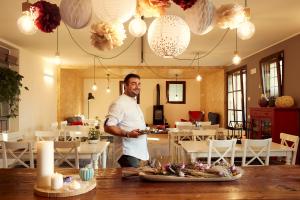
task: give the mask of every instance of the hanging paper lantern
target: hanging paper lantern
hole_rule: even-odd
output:
[[[196,2],[198,0],[173,0],[174,3],[178,5],[184,10],[185,10],[192,7]]]
[[[137,15],[146,17],[147,18],[154,17],[158,17],[165,14],[167,7],[168,9],[171,5],[170,1],[168,0],[138,0],[137,3]]]
[[[150,47],[155,54],[162,57],[172,57],[177,56],[181,54],[185,51],[189,44],[190,38],[190,32],[189,27],[184,20],[177,16],[173,15],[166,15],[158,18],[153,21],[150,25],[148,31],[148,42]]]
[[[110,24],[103,22],[98,22],[100,23],[93,24],[91,27],[92,36],[91,37],[91,44],[100,50],[110,50],[116,47],[123,45],[123,42],[126,37],[125,29],[124,28],[123,24],[120,23]]]
[[[216,11],[215,7],[211,1],[207,0],[198,0],[193,6],[185,11],[185,18],[190,28],[190,29],[194,34],[201,35],[205,34],[212,30],[215,24],[215,15]]]
[[[139,17],[138,17],[134,18],[134,19],[130,21],[128,29],[129,29],[130,34],[134,36],[135,37],[140,37],[144,35],[147,30],[147,26],[144,20],[143,20]]]
[[[246,22],[241,23],[237,30],[237,34],[240,39],[245,40],[249,39],[254,35],[255,31],[255,27],[253,23],[249,21],[244,21]]]
[[[42,31],[47,33],[52,32],[56,27],[60,25],[61,15],[60,17],[59,7],[55,4],[50,3],[46,1],[38,1],[31,6],[33,6],[34,14],[36,17],[35,21],[35,25]]]
[[[223,29],[228,29],[226,28],[234,29],[238,27],[241,23],[247,20],[247,16],[246,16],[244,11],[244,7],[238,4],[226,4],[217,9],[217,22],[219,27]]]
[[[92,0],[92,3],[94,12],[98,18],[102,21],[109,23],[115,23],[113,22],[123,23],[127,21],[135,14],[136,8],[136,0]]]
[[[75,29],[80,29],[86,27],[89,22],[91,18],[92,14],[92,9],[91,0],[62,0],[60,4],[60,11],[61,17],[64,22],[71,27]]]

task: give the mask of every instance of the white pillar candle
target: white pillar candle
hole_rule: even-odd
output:
[[[51,185],[51,176],[53,175],[54,171],[54,142],[52,141],[41,141],[37,142],[37,187],[50,189]]]
[[[54,173],[51,177],[51,189],[53,190],[57,190],[63,187],[63,175],[59,173]]]

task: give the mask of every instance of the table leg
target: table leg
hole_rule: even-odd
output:
[[[94,169],[98,169],[98,160],[99,154],[95,153],[92,153],[91,157],[93,166]]]
[[[292,151],[288,151],[290,152],[287,152],[286,159],[286,165],[291,165],[292,157]]]
[[[106,168],[107,154],[107,147],[103,152],[101,156],[102,164],[102,168]]]

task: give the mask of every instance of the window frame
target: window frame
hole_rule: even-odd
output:
[[[185,104],[186,102],[186,81],[166,81],[166,89],[167,103],[174,104]],[[170,87],[170,85],[182,85],[182,91],[178,91],[182,96],[182,100],[181,100],[176,101],[170,100],[174,98],[171,98],[171,94],[169,89]]]
[[[284,56],[284,52],[283,50],[281,51],[265,57],[261,59],[259,63],[260,71],[260,78],[261,90],[261,94],[263,94],[268,98],[271,96],[264,93],[264,80],[262,71],[263,69],[263,65],[265,64],[269,66],[271,65],[269,64],[276,62],[277,77],[278,87],[278,96],[282,96],[284,93]],[[281,73],[280,66],[280,61],[282,61],[282,71]],[[269,89],[271,89],[270,87]]]
[[[226,125],[228,129],[229,125],[230,122],[228,118],[229,110],[234,112],[234,121],[232,122],[242,122],[243,126],[244,131],[245,130],[247,122],[247,83],[248,85],[247,78],[247,65],[245,65],[243,66],[227,72],[226,75],[226,112],[227,110],[226,119]],[[241,73],[240,74],[240,90],[233,90],[233,81],[232,82],[232,89],[231,93],[233,94],[236,92],[240,91],[241,93],[242,101],[241,99],[241,104],[242,110],[238,109],[232,108],[234,109],[229,109],[228,105],[228,101],[229,93],[230,93],[228,89],[229,85],[228,84],[229,76],[231,75],[233,80],[233,78],[233,74],[237,72]],[[242,121],[238,121],[236,118],[236,111],[241,111],[242,113]],[[245,86],[245,93],[244,90],[244,85],[243,74],[245,74],[246,81]],[[235,99],[233,96],[233,105],[235,105]]]

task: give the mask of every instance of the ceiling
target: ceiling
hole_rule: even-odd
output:
[[[241,57],[244,58],[261,50],[300,32],[300,0],[248,0],[248,5],[251,9],[251,21],[255,24],[256,32],[254,36],[249,40],[244,41],[238,40],[238,47]],[[52,58],[56,51],[56,33],[44,33],[39,31],[34,35],[24,35],[18,30],[16,21],[21,14],[21,5],[24,0],[2,0],[0,10],[0,38],[27,49],[46,58]],[[121,55],[113,59],[101,59],[103,66],[153,66],[157,68],[162,66],[181,67],[186,67],[191,66],[191,60],[180,60],[161,58],[155,55],[148,46],[147,39],[145,36],[144,41],[144,55],[145,63],[141,64],[141,39],[137,38],[129,48]],[[93,65],[93,57],[82,51],[72,40],[64,24],[61,22],[59,33],[59,47],[62,60],[62,66],[66,68],[85,68]],[[200,60],[200,66],[211,67],[230,65],[235,45],[235,32],[232,30],[227,33],[224,39],[217,48],[206,57]],[[178,58],[193,58],[196,52],[203,54],[215,46],[220,40],[226,30],[215,27],[212,31],[205,35],[199,36],[192,34],[191,40],[188,49]],[[84,49],[93,54],[96,54],[102,57],[112,57],[125,50],[134,39],[127,31],[127,38],[122,46],[111,51],[100,51],[94,48],[90,43],[90,25],[81,30],[69,29],[75,39]],[[169,14],[174,14],[184,18],[184,13],[178,6],[172,3],[171,8],[166,12]],[[222,4],[231,3],[235,0],[211,0],[217,8]],[[244,5],[244,0],[237,0],[238,3]],[[148,26],[153,19],[146,20]],[[59,4],[59,0],[49,1]],[[91,22],[92,23],[97,21],[95,16]],[[128,31],[128,22],[124,25]],[[193,62],[193,66],[197,66],[197,62]],[[100,65],[98,59],[96,65]],[[31,0],[32,3],[36,2]]]

